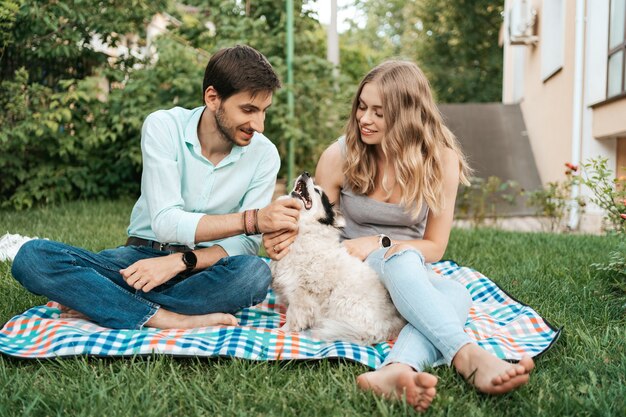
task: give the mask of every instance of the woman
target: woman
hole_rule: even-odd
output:
[[[502,361],[478,346],[462,331],[472,302],[468,291],[459,283],[433,278],[430,264],[440,260],[446,249],[452,224],[455,199],[459,182],[467,183],[469,169],[453,134],[445,127],[433,99],[428,82],[416,64],[403,61],[388,61],[373,69],[362,81],[355,97],[344,137],[325,150],[318,163],[315,179],[342,212],[346,221],[342,242],[351,254],[369,263],[379,274],[398,310],[408,322],[382,366],[375,371],[360,375],[357,380],[359,387],[385,397],[406,397],[408,402],[419,411],[427,410],[436,392],[437,377],[422,371],[426,367],[445,363],[450,364],[481,392],[500,395],[527,383],[534,364],[530,357],[525,357],[517,365]],[[285,231],[264,235],[264,246],[272,258],[281,259],[295,238],[294,233]]]

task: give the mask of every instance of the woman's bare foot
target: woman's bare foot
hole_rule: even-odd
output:
[[[202,315],[185,315],[176,313],[160,308],[159,308],[156,314],[146,322],[145,326],[150,327],[164,329],[185,329],[221,325],[234,326],[238,325],[237,320],[233,315],[222,313],[214,313]]]
[[[375,371],[365,373],[357,377],[357,385],[364,390],[370,390],[376,394],[383,397],[401,399],[405,396],[407,403],[411,405],[416,410],[422,412],[426,410],[430,405],[436,393],[436,385],[438,381],[436,377],[430,374],[423,372],[417,372],[411,367],[405,364],[399,363],[392,363]]]
[[[80,312],[72,309],[63,305],[59,304],[59,307],[60,313],[59,317],[63,319],[74,318],[88,320],[90,320],[87,316]]]
[[[498,395],[509,392],[525,384],[529,381],[529,375],[534,367],[534,362],[530,357],[526,356],[521,359],[519,363],[513,364],[499,359],[476,344],[470,343],[462,347],[457,353],[453,360],[453,364],[457,371],[462,375],[480,391],[487,394]]]

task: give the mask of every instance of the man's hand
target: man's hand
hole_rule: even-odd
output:
[[[300,201],[294,198],[277,199],[266,207],[259,210],[257,214],[258,227],[261,233],[268,233],[288,230],[297,231],[301,205]]]
[[[166,256],[140,260],[131,265],[125,269],[119,270],[127,284],[136,289],[145,292],[149,292],[154,288],[168,281],[172,278],[186,269],[185,265],[182,260],[182,253],[176,253]]]
[[[360,238],[345,240],[343,242],[344,247],[346,248],[349,254],[358,258],[362,261],[366,259],[369,254],[380,247],[379,242],[379,236],[366,236]]]
[[[269,257],[273,260],[281,260],[289,251],[289,247],[296,239],[298,232],[299,231],[285,230],[269,233],[263,235],[263,245]]]

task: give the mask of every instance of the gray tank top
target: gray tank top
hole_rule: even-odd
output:
[[[400,205],[378,201],[364,195],[356,194],[344,184],[340,192],[340,209],[345,219],[346,224],[342,233],[342,239],[352,239],[357,237],[384,234],[393,239],[403,240],[422,239],[424,234],[428,212],[428,207],[424,204],[418,216],[415,218]],[[338,140],[345,155],[345,141],[343,137]]]

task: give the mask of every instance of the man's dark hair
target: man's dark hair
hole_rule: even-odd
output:
[[[211,58],[206,68],[203,83],[203,102],[206,90],[209,86],[213,86],[219,95],[221,99],[225,100],[236,93],[247,91],[253,96],[261,92],[272,92],[281,87],[279,78],[268,61],[260,52],[246,45],[236,45],[236,46],[219,50]]]

